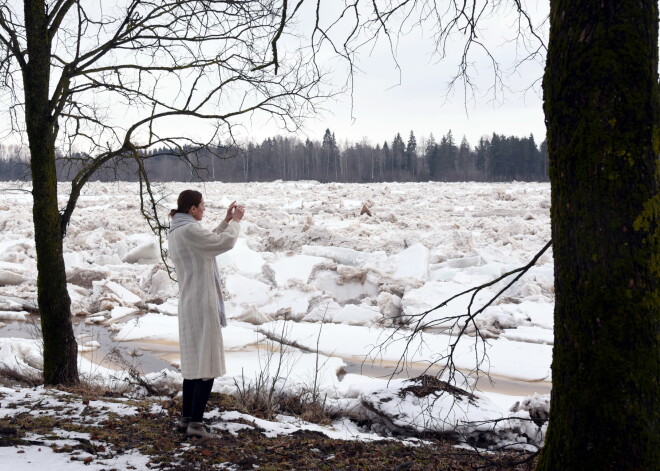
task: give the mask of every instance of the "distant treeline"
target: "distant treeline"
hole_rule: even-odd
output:
[[[196,180],[236,182],[286,180],[316,180],[322,182],[445,181],[548,181],[548,161],[545,141],[538,146],[532,136],[522,138],[493,134],[490,138],[482,137],[476,147],[471,147],[465,138],[457,145],[451,130],[438,141],[432,135],[418,142],[412,130],[406,141],[398,133],[391,142],[374,145],[365,143],[338,145],[334,133],[327,129],[321,142],[282,137],[269,138],[260,143],[252,143],[242,146],[208,148],[188,153],[184,159],[168,148],[156,149],[143,156],[146,168],[152,181],[191,181]],[[13,147],[0,145],[0,181],[30,179],[27,157]],[[135,159],[130,158],[99,169],[91,180],[110,181],[137,181],[138,175]],[[57,162],[58,180],[69,181],[84,164],[86,156],[77,154],[68,158],[60,157]]]

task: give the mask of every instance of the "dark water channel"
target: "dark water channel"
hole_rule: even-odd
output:
[[[84,357],[94,363],[110,369],[122,370],[131,365],[144,374],[165,369],[179,371],[170,364],[170,360],[179,356],[179,345],[160,341],[141,340],[137,341],[117,341],[113,339],[114,334],[106,325],[96,324],[85,324],[82,318],[74,321],[74,333],[80,345],[90,341],[97,341],[101,346],[91,351],[81,353]],[[351,373],[386,379],[393,378],[412,378],[424,374],[434,375],[440,371],[439,365],[429,368],[425,365],[416,364],[408,365],[403,369],[392,362],[380,362],[376,363],[356,358],[342,358],[347,366],[338,374],[340,381],[345,374]],[[477,379],[477,389],[484,392],[493,392],[506,395],[527,396],[536,393],[542,394],[550,393],[552,383],[544,381],[530,382],[492,375],[490,377],[483,375]],[[41,338],[39,315],[29,315],[27,321],[1,321],[7,325],[0,329],[0,338]],[[269,347],[265,345],[254,344],[249,346],[255,350]],[[122,318],[120,322],[125,322],[139,315]]]
[[[476,389],[483,392],[490,392],[507,395],[522,396],[528,396],[534,394],[546,394],[551,392],[551,383],[546,381],[523,381],[496,375],[487,376],[484,372],[476,380]],[[348,366],[344,370],[345,374],[350,373],[366,375],[371,377],[384,379],[397,378],[413,378],[423,374],[434,375],[441,372],[441,366],[428,367],[418,364],[408,365],[403,369],[395,364],[382,363],[378,365],[371,363],[366,363],[344,359]]]
[[[145,340],[120,342],[113,339],[114,334],[107,326],[96,324],[84,324],[84,319],[74,319],[74,334],[80,346],[90,341],[95,341],[99,343],[99,347],[88,352],[82,352],[83,356],[92,362],[107,368],[119,370],[125,369],[125,361],[136,367],[141,373],[148,373],[164,369],[177,370],[163,356],[179,353],[178,345],[169,345],[165,343],[144,341]],[[41,338],[40,319],[38,315],[29,315],[27,321],[0,321],[8,325],[0,328],[0,338],[26,338],[30,339]],[[131,317],[122,318],[122,322],[129,321]]]

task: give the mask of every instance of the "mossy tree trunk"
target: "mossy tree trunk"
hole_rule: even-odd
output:
[[[49,37],[45,1],[25,0],[24,5],[27,47],[29,61],[23,71],[23,78],[25,98],[25,117],[31,157],[31,169],[33,184],[33,213],[38,275],[38,300],[44,343],[44,384],[74,384],[78,382],[77,359],[77,346],[73,332],[63,256],[63,237],[60,230],[60,216],[57,198],[57,184],[55,162],[55,141],[57,133],[57,123],[52,117],[52,110],[49,101],[50,55],[51,41]]]
[[[537,470],[658,470],[660,459],[660,397],[657,379],[660,367],[660,254],[658,176],[657,92],[658,42],[658,0],[551,0],[549,48],[543,85],[552,192],[551,212],[556,294],[553,363],[553,384],[549,430]]]

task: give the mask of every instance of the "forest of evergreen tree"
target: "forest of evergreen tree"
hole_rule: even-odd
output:
[[[259,144],[251,143],[241,146],[221,146],[194,151],[184,148],[185,157],[167,148],[156,149],[143,155],[144,165],[152,181],[212,181],[237,182],[288,180],[315,180],[321,182],[448,181],[548,181],[548,160],[545,140],[538,147],[532,135],[522,138],[494,134],[490,137],[482,137],[475,147],[470,146],[465,136],[458,145],[450,131],[437,142],[433,135],[418,142],[412,130],[406,142],[398,132],[392,141],[373,146],[365,142],[338,146],[334,133],[327,129],[321,142],[284,137],[267,138]],[[0,181],[30,180],[29,160],[24,150],[16,146],[0,145]],[[91,179],[101,181],[136,181],[138,177],[136,160],[132,157],[101,167]],[[57,161],[58,181],[69,181],[90,159],[82,153],[68,156],[60,156]]]

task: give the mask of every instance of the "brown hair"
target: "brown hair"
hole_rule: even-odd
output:
[[[195,190],[183,190],[179,195],[177,201],[177,208],[170,211],[169,216],[172,217],[177,213],[188,213],[192,206],[199,206],[201,202],[202,198],[202,194]]]

